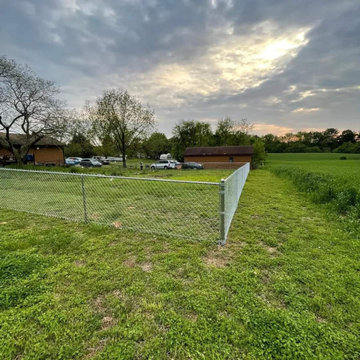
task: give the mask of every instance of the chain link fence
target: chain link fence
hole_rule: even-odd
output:
[[[195,239],[212,240],[219,240],[219,232],[224,243],[246,177],[242,167],[221,183],[155,179],[135,177],[126,177],[71,173],[0,168],[0,207],[4,208],[60,218],[80,222],[91,222],[113,226],[117,228],[127,229],[155,234],[162,234]],[[225,211],[222,210],[222,198],[225,205]],[[223,184],[225,184],[225,193],[222,194]],[[219,185],[220,187],[220,210],[219,207]]]
[[[231,224],[234,215],[237,209],[239,200],[241,194],[246,181],[248,175],[250,171],[250,165],[251,164],[247,163],[232,173],[229,177],[224,180],[220,181],[220,222],[221,220],[220,229],[220,243],[225,244]]]

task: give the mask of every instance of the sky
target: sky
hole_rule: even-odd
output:
[[[71,108],[82,109],[86,101],[94,101],[105,89],[118,88],[125,89],[155,110],[158,130],[170,135],[175,124],[182,120],[196,120],[209,122],[214,127],[219,119],[229,116],[234,120],[246,119],[255,126],[252,132],[262,135],[270,132],[279,135],[300,130],[320,130],[330,127],[360,130],[360,0],[132,0],[0,0],[0,53],[23,64],[27,64],[41,77],[55,81],[61,90],[61,96]]]

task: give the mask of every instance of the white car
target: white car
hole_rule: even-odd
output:
[[[157,169],[165,169],[163,170],[170,169],[175,169],[176,165],[176,163],[171,161],[172,160],[160,160],[155,163],[151,164],[150,168],[154,170]]]

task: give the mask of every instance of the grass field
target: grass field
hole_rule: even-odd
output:
[[[268,154],[268,165],[272,167],[296,167],[310,172],[314,172],[340,179],[340,181],[356,187],[360,190],[360,154],[344,154],[328,153],[310,154],[287,154]],[[346,160],[339,159],[345,156]]]
[[[153,178],[175,180],[201,181],[210,182],[218,182],[223,178],[227,177],[234,171],[230,169],[216,169],[194,170],[190,169],[182,170],[155,170],[147,169],[141,170],[138,168],[139,162],[136,160],[131,161],[128,168],[124,169],[120,163],[115,163],[108,166],[104,166],[100,168],[82,168],[77,166],[67,167],[49,167],[49,168],[42,166],[25,166],[24,169],[30,169],[44,171],[70,172],[92,174],[100,174],[114,176],[128,176]],[[17,168],[15,165],[13,168]]]
[[[130,170],[121,171],[140,179],[126,179],[115,177],[86,177],[82,178],[77,174],[60,173],[56,172],[48,173],[34,173],[0,169],[1,190],[1,208],[23,211],[77,221],[94,222],[102,224],[112,225],[118,228],[135,230],[155,234],[177,235],[187,238],[220,240],[219,203],[219,187],[216,183],[212,184],[206,184],[142,180],[144,173],[135,174]],[[162,171],[152,171],[151,176],[185,180],[194,179],[220,181],[221,177],[228,176],[228,171],[210,170],[197,171],[193,170],[183,170]],[[108,173],[112,172],[111,168],[104,168]]]
[[[333,154],[269,154],[268,166],[272,171],[278,175],[292,180],[295,185],[303,192],[308,194],[315,203],[327,205],[328,210],[335,212],[341,216],[342,220],[347,220],[350,229],[359,232],[360,206],[360,155],[350,154],[346,154],[346,159],[340,159],[345,155]]]
[[[348,223],[340,221],[325,206],[315,203],[285,176],[274,168],[298,168],[271,156],[269,166],[250,173],[225,247],[217,247],[213,242],[192,240],[159,235],[148,235],[91,224],[82,224],[0,209],[0,285],[0,359],[295,359],[358,359],[360,355],[360,242],[348,228]],[[311,172],[309,167],[304,166],[301,171]],[[310,162],[308,157],[298,162]]]

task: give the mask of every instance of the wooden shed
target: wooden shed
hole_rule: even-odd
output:
[[[55,139],[48,137],[42,137],[28,152],[28,162],[30,163],[42,165],[64,165],[64,144]],[[11,138],[15,146],[15,147],[19,147],[24,143],[25,135],[21,134],[10,134]],[[0,159],[9,159],[13,158],[13,154],[8,150],[2,147],[0,142]],[[0,137],[5,137],[5,133],[0,133]]]
[[[245,163],[250,162],[252,158],[253,152],[253,146],[217,146],[215,147],[190,147],[185,150],[184,158],[184,162],[197,162],[203,164],[205,168],[238,168]]]

